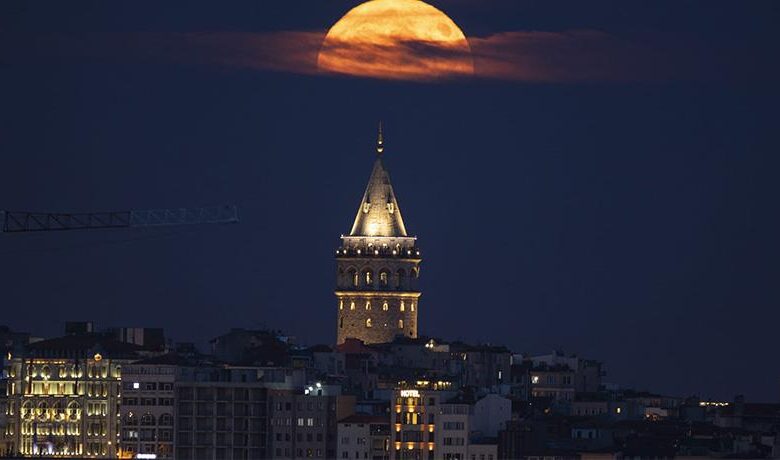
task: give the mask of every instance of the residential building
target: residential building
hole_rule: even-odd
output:
[[[268,390],[261,378],[262,374],[258,368],[200,366],[179,368],[175,385],[175,432],[174,436],[175,456],[176,460],[246,460],[267,458],[268,402]]]
[[[338,421],[354,413],[355,397],[350,395],[341,395],[340,387],[336,385],[328,385],[320,382],[302,387],[284,389],[280,388],[269,390],[269,455],[276,459],[299,459],[310,458],[331,459],[336,458]]]
[[[338,434],[337,459],[374,460],[390,460],[390,416],[383,416],[364,414],[355,414],[338,421]]]
[[[152,455],[159,459],[173,458],[174,450],[174,388],[178,366],[181,361],[174,355],[165,355],[134,362],[123,367],[122,396],[120,411],[121,432],[120,437],[120,457],[135,458],[137,454]]]

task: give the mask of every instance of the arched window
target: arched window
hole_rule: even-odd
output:
[[[410,304],[410,311],[414,312],[415,310],[415,304],[416,303],[412,302]]]
[[[366,321],[366,326],[367,328],[371,328],[372,326],[372,322],[371,318],[368,318]]]
[[[355,303],[356,302],[352,301],[350,303],[350,310],[355,310]]]
[[[399,319],[398,321],[398,325],[399,329],[403,329],[404,327],[404,323],[403,319]]]
[[[33,404],[31,401],[26,401],[22,404],[21,409],[21,415],[23,419],[32,419],[34,415]]]
[[[397,272],[396,287],[397,289],[401,289],[404,287],[405,281],[405,272],[403,269],[399,269]]]
[[[368,311],[372,310],[371,309],[371,304],[370,300],[367,300],[365,305],[365,309]]]
[[[388,311],[389,308],[388,303],[389,302],[384,302],[382,307],[383,311]]]
[[[141,425],[147,426],[151,426],[155,424],[155,420],[154,416],[149,413],[145,413],[141,418]]]
[[[402,301],[400,303],[400,311],[403,312],[405,311],[405,303],[406,302]]]
[[[370,270],[365,270],[363,278],[364,278],[365,286],[370,287],[368,286],[373,286],[374,281],[373,276],[373,272]]]
[[[358,273],[356,269],[353,268],[348,270],[350,281],[351,279],[352,286],[356,288],[359,286],[359,278]]]
[[[44,421],[48,419],[48,404],[45,402],[40,402],[36,410],[36,416],[40,419],[38,420]]]
[[[414,267],[412,270],[412,276],[416,279],[420,278],[419,277],[419,269],[418,267]]]
[[[124,421],[124,424],[130,426],[137,426],[138,424],[138,419],[133,412],[129,412],[126,417],[125,415]]]
[[[160,416],[159,421],[159,425],[164,426],[172,426],[173,424],[173,417],[171,414],[165,413]]]
[[[72,400],[68,405],[66,411],[67,416],[70,420],[75,421],[80,419],[81,413],[80,407],[78,403]]]
[[[339,310],[343,310],[344,306],[344,302],[343,299],[340,299],[339,302]]]
[[[64,405],[62,401],[56,401],[52,406],[52,415],[55,420],[61,420],[64,418],[65,414],[64,409]]]
[[[387,270],[384,270],[380,272],[379,281],[380,281],[380,285],[384,287],[388,286],[390,274]]]

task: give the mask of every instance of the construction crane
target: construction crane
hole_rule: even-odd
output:
[[[205,224],[226,224],[239,222],[238,208],[234,205],[224,205],[211,207],[162,209],[152,210],[109,212],[77,213],[53,213],[0,211],[0,220],[2,224],[2,233],[20,233],[53,231],[132,228]]]

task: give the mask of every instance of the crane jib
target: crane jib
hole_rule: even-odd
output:
[[[48,213],[17,211],[0,211],[0,219],[2,223],[0,230],[4,233],[13,233],[97,229],[126,228],[204,224],[235,223],[239,221],[237,207],[232,205],[195,208],[181,208],[135,211],[79,213]]]

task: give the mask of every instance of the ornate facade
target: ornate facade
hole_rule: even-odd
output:
[[[421,258],[415,237],[408,235],[389,177],[382,160],[384,145],[380,126],[376,158],[371,175],[349,235],[341,237],[341,247],[336,251],[337,267],[337,343],[342,343],[348,338],[355,338],[367,343],[383,343],[392,341],[398,335],[415,338],[418,334],[418,301],[421,294],[418,287]]]
[[[118,408],[121,396],[121,367],[136,358],[133,346],[106,340],[91,335],[80,337],[72,336],[42,341],[29,346],[25,356],[9,356],[5,370],[8,374],[7,405],[8,423],[5,434],[10,451],[21,457],[46,456],[86,458],[116,458],[119,432]]]

